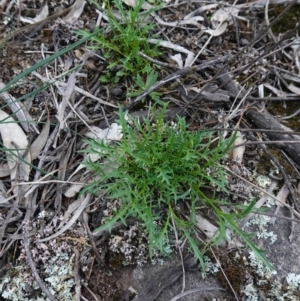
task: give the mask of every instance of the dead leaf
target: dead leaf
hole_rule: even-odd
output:
[[[263,85],[270,90],[279,97],[283,97],[296,96],[293,94],[284,92],[274,87],[267,83],[264,83]]]
[[[8,164],[4,163],[6,164],[0,164],[0,178],[9,176],[10,174],[10,170]]]
[[[71,216],[71,215],[80,205],[82,201],[81,199],[77,199],[77,200],[71,203],[68,207],[64,215],[60,220],[60,224],[57,227],[57,229],[59,229],[63,227],[69,220]]]
[[[218,227],[217,227],[211,223],[206,219],[200,215],[198,214],[196,214],[196,219],[197,223],[196,224],[199,229],[207,236],[207,238],[211,239],[215,236],[217,231],[218,231]]]
[[[112,123],[109,128],[103,129],[100,128],[95,126],[91,126],[92,131],[90,131],[85,134],[88,138],[97,139],[108,142],[109,143],[113,141],[120,141],[122,137],[122,133],[120,125],[116,123]],[[67,190],[64,194],[67,197],[72,197],[76,195],[80,190],[83,186],[84,185],[76,184],[72,184]],[[99,159],[99,155],[97,154],[88,154],[84,156],[84,162],[90,159],[93,163]],[[86,167],[84,164],[80,164],[72,174],[69,178],[69,180],[82,169]],[[107,166],[107,167],[103,165],[103,168],[107,168],[108,172],[111,167],[116,168],[116,166]]]
[[[245,143],[244,139],[243,139],[240,131],[235,132],[237,133],[233,133],[231,138],[235,135],[236,138],[232,146],[234,147],[230,153],[230,159],[233,161],[237,163],[242,163],[244,152],[245,154],[245,145],[242,146],[238,146],[238,145]]]
[[[69,102],[69,100],[74,91],[76,80],[76,72],[72,72],[69,77],[67,85],[63,93],[63,95],[62,100],[57,109],[57,113],[56,116],[60,125],[60,130],[63,130],[66,125],[64,124],[66,123],[65,116],[65,111]]]
[[[28,180],[31,167],[30,168],[31,159],[30,152],[27,152],[24,158],[21,158],[25,152],[28,146],[28,141],[26,136],[22,129],[16,121],[6,113],[0,109],[0,132],[2,139],[4,148],[7,149],[6,154],[7,163],[10,171],[11,180],[14,180],[18,170],[19,172],[18,177],[24,181]],[[20,166],[20,168],[16,167]]]
[[[181,54],[176,54],[172,56],[169,57],[176,62],[177,62],[179,69],[183,69],[183,62]]]
[[[67,224],[54,234],[48,237],[38,240],[39,243],[51,240],[57,237],[63,233],[71,227],[78,219],[82,212],[86,207],[88,204],[90,200],[90,195],[87,195],[83,200],[83,195],[80,200],[81,202],[81,204],[74,213],[74,214],[71,219],[67,222]]]
[[[24,17],[20,16],[20,20],[25,23],[33,24],[41,21],[48,17],[49,13],[49,10],[47,2],[38,14],[37,14],[35,18]]]
[[[158,45],[160,45],[159,46],[171,49],[174,51],[176,51],[187,54],[187,57],[185,61],[185,67],[189,67],[192,62],[193,62],[195,55],[194,53],[187,49],[181,46],[180,46],[168,41],[155,39],[150,39],[147,41],[153,44]]]
[[[70,198],[75,196],[81,189],[84,185],[78,184],[74,184],[70,186],[64,193],[65,197]]]
[[[213,3],[215,4],[202,5],[198,8],[194,10],[193,10],[187,15],[182,19],[186,20],[184,19],[190,19],[190,18],[195,16],[196,14],[200,14],[205,11],[211,12],[210,11],[215,8],[220,4],[216,3]]]
[[[284,184],[278,193],[276,197],[278,197],[276,198],[282,201],[280,202],[276,201],[276,205],[281,207],[285,206],[282,204],[286,203],[288,195],[289,195],[289,189],[287,185],[285,184]]]
[[[197,227],[203,231],[203,232],[209,240],[213,240],[216,236],[219,228],[214,225],[205,218],[200,215],[201,214],[196,214],[196,223]],[[224,239],[218,244],[223,247],[225,247],[228,242],[228,246],[233,247],[238,247],[236,246],[242,247],[243,245],[237,241],[231,238],[233,234],[233,231],[229,229],[226,229],[226,240]]]
[[[76,1],[72,6],[72,7],[71,11],[62,19],[66,22],[72,23],[73,22],[77,20],[81,15],[84,9],[84,7],[86,3],[86,1],[82,0],[76,0]]]
[[[233,7],[223,7],[219,9],[212,15],[211,20],[212,23],[214,28],[216,28],[221,24],[228,21],[228,22],[232,21],[232,16],[237,17],[240,10],[239,8]]]
[[[227,27],[228,23],[227,22],[223,22],[225,23],[220,24],[217,28],[212,30],[212,29],[205,30],[203,31],[211,35],[212,36],[219,36],[223,34]]]
[[[21,101],[16,101],[16,100],[13,96],[6,92],[1,92],[0,94],[0,98],[4,101],[4,103],[5,101],[20,122],[21,120],[21,124],[22,128],[27,132],[31,132],[29,131],[33,130],[37,133],[39,133],[34,121],[33,120],[26,107],[26,106],[23,105]],[[0,90],[2,90],[6,87],[4,83],[0,81]]]
[[[270,197],[268,194],[264,194],[256,203],[254,207],[255,208],[257,209],[262,207],[267,201]],[[239,227],[242,228],[243,228],[248,221],[256,214],[254,213],[250,213],[242,219],[239,224]],[[273,194],[273,191],[277,186],[278,185],[277,181],[273,180],[272,181],[270,185],[267,190],[267,191],[269,194]]]
[[[300,88],[299,88],[292,84],[291,83],[288,87],[289,90],[297,95],[300,95]]]
[[[41,151],[44,147],[48,139],[50,127],[50,123],[49,119],[48,119],[42,131],[36,139],[32,144],[30,148],[31,158],[33,160],[37,158]]]
[[[153,16],[158,23],[164,26],[174,27],[178,26],[187,25],[194,25],[199,28],[205,30],[205,26],[200,24],[199,21],[204,21],[204,18],[200,16],[190,17],[189,18],[185,17],[183,20],[171,22],[166,22],[159,17],[156,13],[152,13],[151,15]]]
[[[91,126],[89,127],[93,130],[86,133],[85,136],[89,138],[103,140],[117,140],[119,141],[122,137],[122,135],[121,126],[116,123],[112,123],[109,128],[103,129],[95,126]]]

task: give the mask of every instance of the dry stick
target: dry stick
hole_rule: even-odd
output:
[[[291,218],[285,216],[274,214],[262,212],[254,210],[253,210],[250,212],[255,214],[262,215],[273,217],[277,217],[275,218],[281,219],[288,220],[288,221],[300,223],[300,220],[299,219]],[[290,213],[293,215],[293,212]]]
[[[144,59],[148,60],[148,61],[161,66],[166,67],[167,67],[178,70],[179,69],[180,69],[177,65],[173,64],[165,63],[152,58],[144,54],[143,52],[139,51],[138,50],[138,55],[142,56]]]
[[[237,54],[232,57],[227,63],[227,65],[223,66],[216,74],[211,80],[212,81],[218,78],[225,69],[232,62],[236,59],[238,55],[242,54],[247,49],[254,45],[257,42],[264,37],[264,35],[268,32],[270,27],[277,23],[284,13],[288,11],[296,2],[296,0],[294,0],[279,14],[263,32],[251,41],[248,45],[237,52]],[[235,76],[236,77],[243,73],[243,72],[256,62],[263,58],[266,54],[263,54],[254,59],[248,64],[242,68],[240,70]],[[198,97],[205,89],[208,85],[210,83],[206,83],[196,95],[190,101],[189,99],[188,103],[181,109],[184,110],[195,101]],[[290,33],[287,33],[283,38],[273,45],[270,49],[270,51],[276,47],[288,37],[289,37]],[[215,92],[227,85],[230,81],[224,83],[213,92]],[[299,23],[294,30],[296,30],[300,27],[300,23]]]
[[[28,202],[28,208],[27,208],[25,217],[23,221],[23,229],[24,237],[23,239],[27,262],[30,267],[32,272],[35,279],[42,291],[50,300],[51,301],[58,301],[51,293],[45,285],[39,275],[32,257],[31,252],[29,246],[29,235],[28,228],[30,220],[30,216],[32,211],[33,204],[35,203],[35,198],[31,196],[27,198]],[[29,150],[29,147],[27,147],[22,156],[25,157]],[[22,189],[22,195],[25,193]],[[24,199],[25,199],[25,196],[22,196]]]
[[[222,63],[228,60],[228,58],[224,56],[223,57],[210,61],[205,62],[197,66],[193,67],[188,67],[177,71],[168,76],[164,79],[157,82],[137,97],[130,103],[123,108],[124,111],[131,109],[134,106],[144,98],[152,92],[163,86],[169,82],[184,77],[193,72],[199,71],[202,70],[219,63]]]
[[[300,212],[299,206],[296,199],[295,192],[291,184],[287,175],[281,165],[278,161],[267,149],[264,145],[265,144],[262,144],[262,148],[263,150],[269,158],[271,160],[272,160],[277,167],[281,173],[283,177],[285,184],[287,185],[293,201],[293,203],[296,207],[299,212]],[[288,143],[290,142],[288,141],[287,141]],[[300,142],[299,140],[298,142]]]
[[[237,49],[240,49],[240,43],[239,30],[236,19],[236,17],[231,14],[230,13],[231,17],[232,20],[233,24],[233,25],[235,29],[235,36],[237,44]]]
[[[242,146],[249,145],[262,144],[275,144],[284,145],[285,143],[294,144],[300,144],[300,140],[297,141],[293,140],[275,140],[273,141],[250,141],[236,145],[235,148]]]
[[[98,250],[96,245],[95,240],[91,231],[90,230],[88,223],[88,215],[86,211],[87,210],[84,210],[80,217],[81,223],[82,223],[84,227],[87,232],[89,239],[91,245],[97,260],[99,264],[100,264],[106,267],[107,268],[106,264],[105,263],[101,257]]]
[[[269,71],[270,70],[274,73],[277,78],[279,78],[280,82],[283,83],[283,84],[289,91],[289,85],[285,80],[285,78],[284,80],[280,74],[279,74],[275,68],[269,67]]]
[[[72,138],[67,147],[67,150],[64,149],[63,154],[64,152],[64,156],[61,156],[59,163],[59,168],[57,176],[60,179],[65,179],[66,177],[66,172],[71,153],[76,137]],[[63,193],[62,190],[62,185],[58,184],[56,186],[56,194],[55,199],[54,208],[56,208],[57,212],[60,212],[61,210],[62,198]]]
[[[249,96],[249,100],[254,101],[268,101],[277,102],[281,101],[281,103],[283,99],[282,97],[274,96],[268,96],[261,98],[263,97],[255,97],[251,96],[251,99]],[[300,99],[300,97],[298,96],[288,96],[290,97],[285,97],[284,100],[286,102],[290,102],[299,101]]]
[[[297,109],[294,113],[288,116],[281,117],[278,119],[283,120],[287,120],[292,118],[296,116],[300,113],[300,109]]]
[[[25,249],[27,262],[30,267],[34,277],[39,286],[44,294],[52,301],[58,301],[51,293],[45,285],[39,275],[32,257],[31,252],[29,246],[28,223],[29,225],[30,219],[30,213],[31,209],[28,209],[25,216],[23,223],[24,223],[23,229],[24,235],[24,247]]]
[[[36,172],[34,177],[34,181],[37,181],[39,178],[41,174],[41,171],[43,167],[45,159],[46,154],[50,148],[51,147],[52,147],[55,140],[55,138],[59,131],[59,124],[56,124],[56,126],[53,131],[49,137],[43,150],[41,159],[39,161],[37,168],[37,172]]]
[[[299,173],[297,166],[296,168],[295,164],[289,156],[282,150],[281,151],[282,153],[290,164],[291,166],[292,164],[292,166],[297,173],[299,177],[300,175],[300,171]]]
[[[269,1],[271,0],[266,0],[265,7],[265,21],[266,25],[270,28],[268,28],[268,32],[274,41],[275,43],[276,41],[276,39],[272,31],[272,28],[268,25],[270,25],[268,13],[269,5]]]
[[[300,217],[300,213],[299,213],[296,211],[289,205],[285,203],[281,200],[279,199],[275,196],[258,186],[240,176],[234,172],[230,169],[224,166],[223,167],[224,169],[235,176],[236,177],[240,179],[251,186],[259,190],[265,194],[269,196],[273,199],[291,210],[293,210],[293,212],[299,219]]]
[[[26,198],[28,193],[29,194],[33,193],[33,191],[37,188],[35,187],[27,187],[24,189],[24,193],[26,190],[27,192],[25,196]],[[16,195],[13,195],[9,197],[0,201],[0,204],[5,203],[10,201],[16,197]],[[43,177],[42,179],[44,179],[53,174],[57,172],[59,170],[55,170],[53,171],[52,171],[48,174]],[[23,182],[25,183],[18,183],[18,185],[28,185],[28,182]],[[39,183],[37,182],[36,182],[37,184]],[[31,188],[31,192],[30,190]]]
[[[188,67],[178,71],[172,74],[163,80],[156,83],[145,91],[129,104],[122,109],[125,110],[129,110],[134,106],[146,96],[155,90],[159,88],[169,82],[176,79],[187,75],[193,71],[199,71],[208,67],[215,64],[223,62],[228,59],[223,57],[218,59],[199,65],[195,67]],[[241,50],[233,57],[228,61],[227,66],[231,62],[241,53],[260,39],[267,33],[269,28],[275,24],[281,17],[285,12],[289,10],[292,5],[297,1],[293,0],[287,8],[285,8],[283,12],[278,16],[275,19],[267,28],[267,29],[263,31],[261,35],[260,35],[246,46],[246,47]],[[182,110],[186,109],[186,107],[190,105],[194,101],[196,97],[202,93],[208,84],[208,82],[196,96],[187,103]],[[225,66],[219,70],[212,80],[218,77],[222,71],[227,67]],[[261,55],[250,63],[252,64],[259,60],[264,55]],[[246,67],[242,68],[236,76],[240,74],[246,69],[248,68],[249,63]],[[284,38],[274,45],[271,49],[274,48],[286,38],[285,36]],[[224,82],[217,90],[226,85]],[[300,26],[300,24],[296,27],[297,28]]]
[[[240,75],[251,66],[253,65],[260,60],[271,55],[279,50],[272,52],[270,51],[274,49],[279,45],[285,40],[291,37],[291,33],[298,30],[300,26],[300,22],[294,29],[289,32],[280,40],[271,47],[270,48],[268,53],[264,53],[254,59],[249,63],[245,66],[241,68],[239,68],[239,72],[235,74],[235,78],[236,77]],[[219,77],[220,73],[227,67],[225,66],[210,80],[213,80]],[[227,85],[230,81],[223,83],[222,85],[215,90],[216,91]],[[232,59],[235,59],[238,54],[237,53],[234,57],[229,60],[228,64],[234,60]],[[196,95],[194,98],[197,97]],[[200,90],[199,94],[201,92]]]
[[[289,135],[293,135],[297,136],[300,135],[300,132],[294,132],[279,130],[279,131],[267,129],[254,129],[246,128],[248,129],[240,128],[239,131],[246,132],[255,132],[270,133],[285,134]],[[197,131],[231,131],[229,132],[237,131],[237,129],[235,128],[211,128],[207,129],[197,129]]]
[[[14,214],[17,208],[19,203],[19,199],[17,198],[16,198],[13,203],[13,205],[11,209],[9,211],[7,215],[5,220],[4,220],[1,228],[0,229],[0,247],[2,244],[2,242],[4,235],[5,230],[9,223],[11,218]],[[14,195],[13,197],[15,197]]]
[[[89,292],[94,298],[96,301],[100,301],[94,293],[89,289],[87,285],[83,283],[83,285]],[[80,297],[84,298],[86,300],[88,299],[86,299],[82,296]]]
[[[31,184],[29,185],[42,184],[58,183],[61,184],[69,184],[78,185],[87,184],[83,182],[74,182],[66,180],[67,181],[61,180],[53,180],[41,181],[37,180],[39,181],[25,182],[21,182],[17,184],[20,185],[26,185]],[[50,176],[50,175],[59,171],[59,169],[57,169],[46,175],[43,178]]]
[[[76,246],[74,250],[75,256],[74,274],[75,282],[75,299],[76,301],[80,301],[81,295],[81,283],[79,273],[79,267],[80,253]]]
[[[272,160],[282,174],[284,181],[287,185],[292,197],[293,202],[299,212],[299,206],[296,200],[295,192],[284,170],[276,158],[269,152],[265,146],[265,144],[280,144],[289,143],[291,144],[296,143],[300,143],[300,139],[299,141],[294,141],[284,140],[282,141],[253,141],[240,144],[235,146],[236,147],[253,144],[261,144],[261,146],[263,150],[269,158],[271,160]],[[255,137],[252,137],[256,140],[259,140]],[[289,132],[286,133],[289,134]]]
[[[293,235],[295,228],[295,224],[293,221],[291,224],[291,229],[290,234],[288,238],[291,243],[293,239]],[[292,220],[294,215],[293,213],[292,210],[291,212]]]
[[[0,40],[0,47],[6,42],[10,39],[18,34],[22,33],[28,30],[35,28],[35,27],[44,23],[46,23],[45,24],[54,19],[68,13],[71,9],[74,6],[72,5],[66,9],[56,13],[40,21],[33,24],[30,24],[13,31],[10,33],[5,37]]]
[[[4,233],[8,224],[9,224],[11,219],[15,212],[18,206],[19,202],[19,201],[23,196],[24,192],[23,189],[18,188],[18,195],[14,196],[16,197],[12,207],[9,211],[4,222],[3,223],[2,227],[0,229],[0,247],[2,244],[2,240],[4,236]],[[20,153],[18,145],[13,141],[10,142],[17,151],[17,153],[20,159],[19,160],[18,166],[17,166],[13,168],[17,168],[17,172],[15,178],[16,180],[17,178],[17,174],[20,174],[20,170],[21,166],[20,165],[21,159],[25,160],[24,159],[28,153],[29,151],[29,144],[23,154]]]

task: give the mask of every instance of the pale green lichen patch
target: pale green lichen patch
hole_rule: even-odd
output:
[[[256,181],[259,186],[263,188],[267,188],[271,183],[271,181],[270,177],[262,175],[258,175],[255,180],[256,180]]]
[[[300,275],[292,273],[287,274],[286,279],[288,286],[285,286],[279,282],[279,281],[276,277],[277,271],[271,270],[259,261],[254,253],[250,251],[248,259],[249,266],[251,267],[258,278],[254,279],[252,276],[250,280],[241,290],[241,291],[246,299],[242,300],[251,301],[258,301],[262,300],[269,301],[287,301],[285,300],[294,301],[299,300],[300,279]],[[270,287],[266,291],[265,287]]]
[[[43,272],[45,281],[51,293],[60,301],[70,301],[75,300],[75,293],[74,288],[75,284],[74,277],[74,256],[70,256],[66,253],[58,253],[49,260],[47,266],[39,269]],[[48,300],[41,291],[38,285],[32,276],[30,271],[27,265],[23,264],[23,265],[18,266],[3,276],[0,282],[0,292],[2,297],[6,300],[19,301],[19,300],[26,301],[44,301]]]
[[[79,247],[77,242],[73,240],[80,235],[83,241],[85,238],[81,223],[75,223],[71,228],[64,233],[64,237],[54,238],[44,242],[40,242],[41,234],[29,237],[29,246],[33,262],[42,281],[55,298],[60,301],[73,301],[75,298],[74,261],[75,263],[74,246]],[[0,280],[0,296],[10,301],[44,301],[49,300],[43,293],[36,281],[28,264],[25,248],[23,246],[23,242],[21,240],[20,253],[16,260],[15,267],[8,271]],[[53,220],[52,217],[42,212],[38,216],[36,221],[31,223],[30,227],[41,231],[45,237],[50,236],[54,233],[55,229],[53,224],[58,222]],[[42,230],[40,229],[41,221],[47,223]]]

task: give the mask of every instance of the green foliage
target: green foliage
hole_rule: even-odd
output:
[[[137,52],[141,51],[146,55],[153,58],[159,54],[157,47],[158,46],[152,45],[147,40],[152,37],[150,32],[154,26],[153,24],[147,24],[146,18],[154,11],[160,8],[156,7],[145,12],[141,13],[141,9],[146,0],[137,0],[135,8],[124,9],[123,4],[121,0],[114,0],[112,4],[117,8],[120,18],[117,18],[113,11],[109,1],[105,1],[107,8],[105,11],[108,17],[109,26],[109,30],[104,28],[96,35],[91,38],[93,48],[103,50],[103,55],[107,61],[107,73],[101,77],[101,82],[118,82],[122,76],[141,74],[146,72],[150,68],[150,63],[140,56]],[[87,31],[83,30],[78,32],[81,36],[86,36],[91,34]],[[90,1],[95,4],[100,8],[98,4],[93,1]]]
[[[214,140],[212,132],[189,131],[185,119],[178,117],[177,124],[169,124],[164,121],[167,105],[166,103],[161,110],[152,110],[154,124],[147,118],[142,120],[133,119],[131,127],[126,120],[126,115],[120,108],[118,121],[123,133],[123,140],[110,144],[97,140],[88,140],[89,147],[86,152],[99,155],[100,159],[96,162],[89,161],[85,164],[97,177],[94,183],[87,185],[84,190],[91,193],[98,194],[100,190],[105,191],[107,198],[118,199],[122,202],[122,208],[114,213],[114,217],[94,231],[109,229],[119,220],[125,223],[128,217],[135,217],[143,224],[149,239],[149,251],[151,256],[154,249],[164,252],[164,247],[174,229],[172,225],[176,225],[176,230],[187,240],[192,251],[203,265],[203,258],[194,234],[196,221],[196,205],[206,206],[213,210],[219,223],[219,232],[215,240],[215,244],[226,237],[225,228],[232,228],[256,253],[261,259],[267,262],[258,248],[250,242],[248,235],[240,230],[235,221],[249,213],[253,205],[231,214],[222,212],[219,206],[232,205],[222,201],[211,199],[200,189],[204,185],[210,185],[217,190],[226,192],[226,171],[217,162],[223,158],[230,148],[234,139],[224,140],[220,137]],[[188,200],[190,207],[190,215],[188,219],[177,209],[177,205],[184,200]]]
[[[146,72],[146,81],[144,82],[142,77],[138,74],[135,79],[135,82],[137,86],[137,88],[133,88],[132,87],[131,92],[127,93],[127,96],[131,97],[135,97],[139,95],[156,83],[158,75],[154,70],[150,69],[150,70]],[[161,93],[154,91],[149,94],[150,98],[154,100],[157,103],[161,103],[160,97]]]

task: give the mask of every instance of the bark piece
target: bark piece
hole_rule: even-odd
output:
[[[247,112],[246,117],[258,128],[263,129],[274,130],[274,133],[270,132],[265,133],[265,136],[272,141],[300,141],[292,135],[285,134],[280,134],[275,132],[285,130],[287,131],[287,127],[283,126],[276,118],[266,111],[262,112],[257,111],[252,109]],[[300,166],[300,144],[287,143],[278,146],[284,151]],[[289,131],[293,132],[292,130]]]

